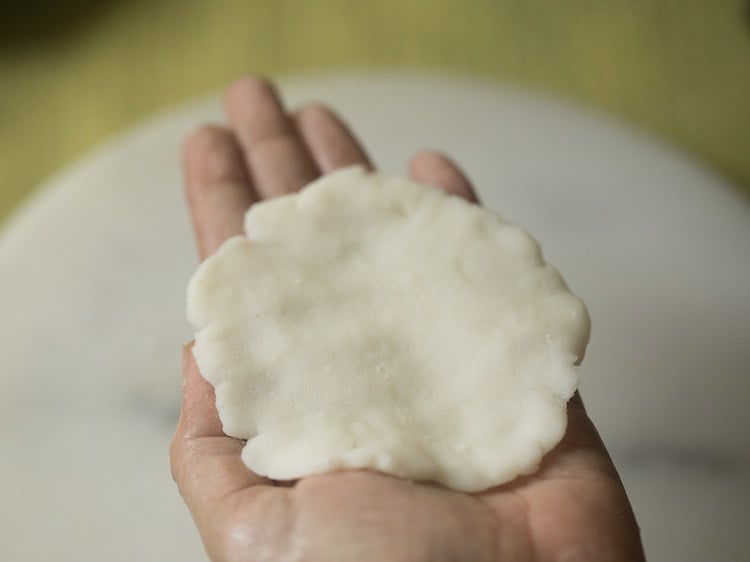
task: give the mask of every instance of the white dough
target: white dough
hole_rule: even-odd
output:
[[[538,244],[527,233],[491,212],[430,187],[399,178],[379,176],[357,167],[338,171],[316,181],[297,194],[256,204],[245,215],[246,236],[233,237],[201,265],[188,287],[188,318],[197,330],[194,354],[202,374],[216,389],[217,406],[226,434],[248,440],[241,457],[254,472],[280,481],[345,468],[366,468],[416,480],[432,480],[461,491],[479,491],[534,471],[544,454],[560,442],[566,427],[566,404],[578,385],[575,363],[582,357],[589,337],[589,319],[584,304],[570,292],[557,272],[543,262]]]

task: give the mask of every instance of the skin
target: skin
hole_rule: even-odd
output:
[[[420,562],[561,561],[631,562],[644,560],[638,528],[619,476],[578,394],[569,402],[567,434],[557,447],[546,455],[538,472],[479,494],[463,494],[430,483],[416,483],[368,471],[349,471],[305,477],[293,483],[279,484],[249,471],[239,458],[244,442],[225,436],[216,410],[212,386],[201,377],[188,345],[183,351],[183,408],[170,451],[172,474],[193,517],[212,561],[360,561]],[[230,127],[205,126],[191,135],[183,147],[186,188],[199,253],[202,259],[213,253],[227,237],[241,233],[244,211],[259,200],[296,191],[320,175],[353,163],[373,167],[360,144],[334,112],[320,105],[306,105],[294,113],[287,113],[273,85],[259,77],[242,78],[229,87],[225,101]],[[463,173],[446,156],[424,151],[411,159],[410,177],[477,203],[474,191]]]

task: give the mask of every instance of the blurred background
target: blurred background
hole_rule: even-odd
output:
[[[223,87],[230,79],[250,71],[274,75],[354,68],[406,67],[466,73],[540,90],[603,110],[635,124],[697,155],[746,191],[750,189],[750,102],[750,3],[745,0],[566,0],[358,0],[79,0],[0,0],[0,221],[42,180],[106,137],[160,109]]]

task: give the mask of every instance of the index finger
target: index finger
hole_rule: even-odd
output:
[[[183,160],[186,192],[198,250],[201,260],[211,254],[228,238],[242,233],[244,212],[258,199],[252,186],[244,161],[241,150],[233,133],[224,127],[216,126],[204,126],[189,136],[184,145]]]

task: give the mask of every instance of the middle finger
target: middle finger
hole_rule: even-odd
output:
[[[318,177],[319,173],[313,159],[299,135],[293,122],[286,113],[280,98],[273,86],[267,81],[258,77],[247,77],[237,81],[229,88],[226,99],[227,113],[242,147],[247,166],[257,192],[263,199],[294,192]]]

